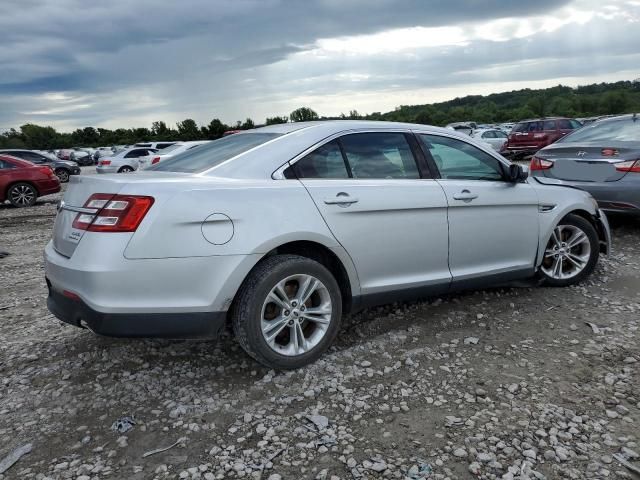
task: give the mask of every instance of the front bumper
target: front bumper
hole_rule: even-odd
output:
[[[226,320],[226,312],[155,313],[103,313],[92,309],[79,298],[67,296],[53,288],[51,282],[47,279],[49,294],[47,300],[47,305],[52,314],[65,323],[82,328],[88,328],[96,334],[113,337],[144,337],[167,338],[216,338],[224,328]]]
[[[73,175],[77,175],[81,174],[81,170],[79,166],[75,166],[70,169],[70,174]]]

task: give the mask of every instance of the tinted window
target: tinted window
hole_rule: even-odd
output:
[[[561,142],[603,142],[622,141],[637,142],[640,138],[640,120],[634,121],[631,118],[622,120],[594,122],[561,139]]]
[[[45,159],[39,155],[32,152],[26,151],[19,151],[21,152],[17,152],[13,153],[14,156],[30,161],[34,163],[42,163],[46,160]]]
[[[134,145],[137,147],[150,147],[151,145],[151,143],[138,143]]]
[[[280,136],[282,134],[274,133],[238,133],[211,142],[196,149],[186,151],[151,167],[147,170],[163,171],[184,172],[191,173],[204,171],[260,145]]]
[[[335,139],[310,153],[294,164],[294,172],[298,178],[348,178],[349,176],[345,162],[341,152],[340,147]]]
[[[497,130],[495,130],[494,133],[496,138],[504,138],[504,139],[508,138],[508,136],[505,132]]]
[[[0,159],[0,170],[6,170],[16,168],[16,166],[9,162]]]
[[[527,130],[527,123],[519,123],[513,127],[512,132],[526,132]]]
[[[502,180],[503,176],[500,162],[493,157],[473,146],[461,140],[431,135],[420,135],[420,139],[431,155],[443,179],[490,180]]]
[[[542,122],[534,121],[536,122],[528,122],[527,125],[527,130],[525,131],[532,132],[541,131],[542,129]]]
[[[174,144],[176,142],[173,142],[169,143],[157,143],[156,146],[157,149],[163,149],[170,146]]]
[[[349,164],[353,178],[398,179],[408,178],[415,179],[420,178],[416,162],[408,142],[404,134],[400,133],[362,133],[346,135],[340,138],[341,143]]]
[[[569,130],[573,129],[573,127],[570,121],[566,119],[562,119],[564,120],[558,120],[558,125],[559,129],[564,130]]]
[[[543,130],[548,131],[555,131],[556,129],[556,121],[554,120],[546,120],[548,121],[544,121],[544,123]]]
[[[145,149],[134,149],[125,154],[124,158],[137,158],[141,156],[143,156],[147,154],[147,150]]]

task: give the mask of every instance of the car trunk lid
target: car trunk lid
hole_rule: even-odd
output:
[[[617,170],[615,165],[632,160],[637,160],[640,156],[638,150],[620,145],[613,144],[603,148],[602,145],[575,144],[564,142],[549,146],[536,154],[539,159],[553,161],[552,167],[541,171],[547,177],[570,181],[599,182],[613,182],[621,179],[629,172]]]

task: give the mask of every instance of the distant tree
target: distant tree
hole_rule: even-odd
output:
[[[222,123],[219,119],[215,118],[210,122],[208,126],[203,128],[204,137],[211,140],[221,138],[226,130],[228,130],[228,126]]]
[[[245,122],[240,125],[240,129],[245,130],[251,129],[255,128],[255,125],[252,119],[248,118],[245,121]]]
[[[59,135],[53,127],[44,127],[33,124],[25,124],[20,127],[20,135],[16,133],[13,137],[20,140],[24,145],[28,145],[32,148],[46,150],[55,148],[58,141]]]
[[[288,117],[286,116],[276,116],[272,117],[267,117],[266,120],[266,125],[281,124],[288,123]]]
[[[179,138],[184,141],[188,141],[197,140],[200,138],[200,131],[196,123],[193,119],[186,119],[180,122],[176,122]]]
[[[154,121],[152,124],[151,132],[154,137],[158,139],[164,139],[168,138],[171,134],[171,130],[169,129],[164,121]]]
[[[291,112],[289,116],[292,122],[296,122],[311,121],[316,120],[319,118],[317,113],[311,109],[307,107],[301,107]]]

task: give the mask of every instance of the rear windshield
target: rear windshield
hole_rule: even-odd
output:
[[[162,154],[169,153],[178,149],[184,146],[185,145],[181,143],[177,143],[162,149]]]
[[[590,124],[561,139],[560,142],[574,142],[627,141],[640,142],[640,119],[635,121],[631,119],[597,122]]]
[[[227,136],[211,142],[200,147],[200,148],[188,150],[154,166],[146,170],[193,173],[202,172],[266,142],[282,135],[278,133],[244,133]]]

